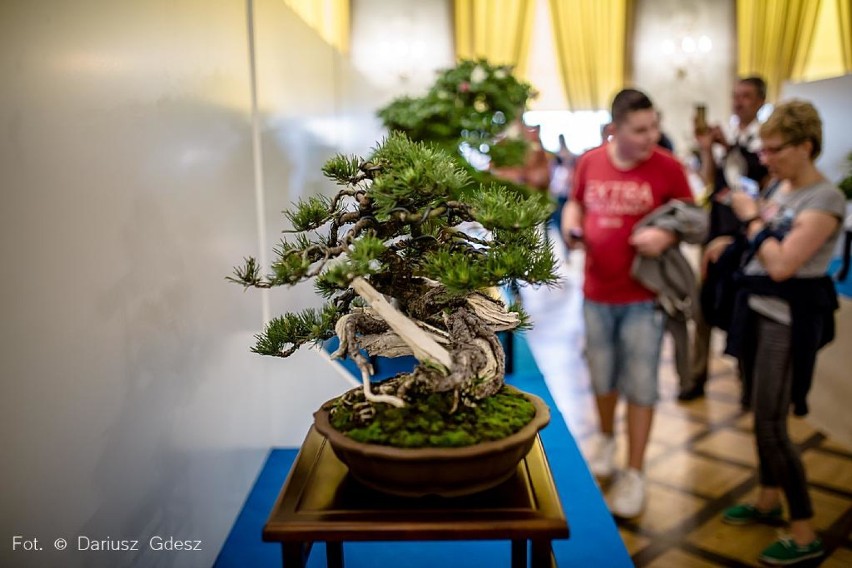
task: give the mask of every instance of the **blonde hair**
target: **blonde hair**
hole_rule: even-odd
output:
[[[812,145],[811,154],[811,159],[816,159],[821,152],[822,144],[822,121],[815,107],[807,101],[795,99],[780,104],[776,107],[771,115],[761,127],[760,132],[761,137],[777,135],[784,139],[787,144],[800,144],[810,140]]]

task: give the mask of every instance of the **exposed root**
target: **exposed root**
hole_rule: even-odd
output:
[[[336,331],[341,343],[340,348],[332,355],[338,357],[344,352],[355,362],[361,373],[364,397],[370,403],[386,403],[400,408],[405,405],[404,401],[398,397],[386,394],[373,394],[371,390],[371,383],[370,378],[373,373],[373,368],[368,359],[362,354],[357,336],[358,331],[375,334],[388,330],[388,324],[364,311],[360,311],[343,317],[337,322]]]

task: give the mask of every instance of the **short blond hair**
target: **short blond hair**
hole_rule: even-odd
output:
[[[795,99],[777,105],[772,114],[760,128],[761,137],[778,135],[789,144],[800,144],[808,140],[812,143],[811,158],[816,159],[821,152],[822,144],[822,121],[815,107],[807,101]]]

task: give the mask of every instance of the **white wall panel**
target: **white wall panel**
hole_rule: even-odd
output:
[[[354,0],[352,7],[353,28],[351,38],[352,45],[351,54],[352,64],[357,71],[380,89],[374,102],[375,107],[383,106],[399,95],[420,96],[425,93],[435,80],[436,70],[452,67],[455,62],[453,35],[452,1],[442,0]]]
[[[0,331],[0,437],[5,454],[0,479],[3,489],[0,556],[2,566],[210,566],[270,445],[299,445],[318,403],[346,388],[336,371],[317,355],[306,351],[287,361],[258,357],[247,350],[262,324],[261,296],[223,280],[244,255],[260,253],[256,206],[247,17],[249,2],[193,0],[78,1],[14,0],[0,2],[0,175],[3,201],[0,207],[3,321]],[[254,1],[263,172],[269,246],[281,227],[279,211],[297,195],[323,190],[318,167],[333,150],[365,151],[375,139],[352,130],[351,124],[372,121],[371,88],[277,0]],[[204,541],[201,553],[58,553],[50,546],[55,538],[133,539],[159,535]],[[279,291],[272,308],[292,309],[312,300],[310,292]],[[11,551],[11,537],[39,537],[43,552]]]
[[[838,183],[848,174],[850,166],[848,157],[852,151],[852,131],[849,126],[852,122],[852,112],[849,101],[852,97],[852,73],[844,76],[834,78],[802,83],[788,83],[783,86],[781,94],[781,101],[797,98],[812,102],[820,114],[823,124],[823,150],[816,164],[831,181]]]

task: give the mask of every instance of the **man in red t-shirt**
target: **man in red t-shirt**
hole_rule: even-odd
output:
[[[675,233],[655,227],[634,228],[638,221],[658,207],[673,199],[692,201],[692,196],[683,167],[670,153],[658,147],[659,132],[657,112],[646,94],[626,88],[613,99],[611,140],[581,156],[575,171],[572,196],[563,213],[563,236],[569,248],[585,247],[584,316],[586,327],[586,353],[600,421],[600,430],[588,465],[596,476],[609,477],[614,473],[614,415],[620,393],[626,398],[629,448],[627,468],[612,487],[609,507],[616,516],[631,518],[643,512],[645,498],[643,463],[657,399],[657,370],[664,328],[664,313],[655,306],[655,294],[631,277],[631,266],[636,255],[657,256],[678,242]]]

